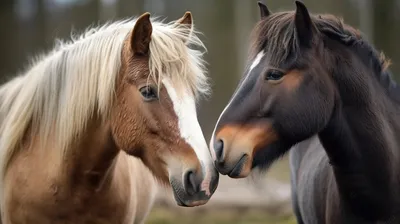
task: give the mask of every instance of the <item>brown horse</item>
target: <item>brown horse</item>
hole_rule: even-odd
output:
[[[315,224],[368,223],[399,223],[400,179],[400,117],[399,113],[400,93],[387,68],[388,63],[356,30],[332,15],[310,15],[305,5],[296,0],[296,10],[276,13],[271,13],[264,4],[259,3],[262,17],[253,30],[253,38],[249,64],[239,85],[218,120],[210,144],[212,154],[217,168],[221,174],[226,174],[233,178],[240,178],[248,176],[252,169],[266,170],[275,161],[291,149],[290,154],[291,178],[294,211],[297,217],[298,223]]]
[[[157,187],[155,180],[172,187],[177,204],[181,206],[198,206],[207,203],[217,187],[219,174],[215,169],[196,114],[196,100],[209,90],[202,54],[203,44],[194,30],[191,13],[187,12],[180,20],[165,24],[159,21],[151,21],[149,12],[140,17],[112,23],[99,28],[92,29],[69,43],[62,43],[50,53],[41,58],[24,74],[3,85],[0,89],[0,116],[1,220],[3,224],[14,223],[117,223],[125,224],[142,223],[153,202]]]

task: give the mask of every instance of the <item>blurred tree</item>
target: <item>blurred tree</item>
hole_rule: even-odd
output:
[[[398,26],[395,9],[396,9],[396,0],[372,0],[372,8],[374,9],[372,17],[373,17],[374,43],[379,50],[384,51],[385,55],[390,58],[395,58],[396,54],[399,56],[398,49],[398,38],[394,38],[399,35]],[[397,64],[393,64],[392,68],[398,71],[400,61],[398,61]],[[399,76],[395,76],[396,79],[400,78]]]
[[[118,11],[119,17],[128,17],[141,15],[143,13],[144,5],[144,0],[119,0],[118,3]]]
[[[250,40],[249,36],[255,24],[260,18],[259,11],[257,7],[253,7],[254,2],[248,1],[234,0],[234,10],[235,16],[234,15],[235,30],[235,35],[237,43],[236,45],[237,47],[238,55],[237,53],[238,59],[238,79],[242,75],[241,71],[244,71],[244,68],[248,59],[248,52]]]
[[[248,53],[239,51],[237,40],[235,33],[235,8],[235,4],[231,4],[232,0],[222,0],[218,1],[208,0],[204,0],[203,3],[206,9],[198,18],[204,26],[198,28],[205,34],[204,41],[209,53],[205,56],[207,61],[213,87],[213,95],[208,104],[213,106],[199,106],[199,119],[203,124],[204,133],[206,138],[209,139],[218,115],[223,109],[236,87],[239,76],[242,72],[238,66],[238,54],[246,54]]]
[[[15,67],[16,61],[19,59],[17,50],[13,48],[16,44],[16,37],[19,36],[15,33],[15,29],[17,22],[12,12],[12,8],[14,4],[14,0],[0,0],[0,26],[2,30],[1,33],[0,49],[3,51],[0,55],[0,60],[1,64],[0,69],[0,83],[3,83]],[[11,49],[10,46],[13,46]]]
[[[360,30],[362,30],[368,40],[373,43],[374,41],[374,15],[373,0],[358,0],[356,1],[359,11],[359,26]]]
[[[0,3],[0,12],[4,12],[3,11],[8,9],[12,7],[14,3],[14,0],[1,0]]]
[[[105,21],[109,19],[114,19],[118,17],[118,8],[119,2],[116,0],[111,0],[113,1],[107,0],[99,0],[99,20],[101,21]]]
[[[372,1],[373,14],[371,16],[373,17],[374,35],[375,40],[377,45],[390,51],[390,44],[392,44],[391,38],[393,35],[393,25],[395,25],[394,21],[396,20],[394,12],[392,13],[395,8],[396,4],[395,0],[386,0],[382,1]]]

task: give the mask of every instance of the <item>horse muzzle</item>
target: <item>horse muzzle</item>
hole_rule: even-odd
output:
[[[175,199],[178,205],[184,207],[193,207],[203,205],[207,203],[215,191],[218,185],[219,179],[219,173],[214,169],[205,170],[205,167],[199,170],[190,169],[186,170],[179,175],[174,175],[170,177],[170,183],[172,187]]]
[[[266,146],[277,140],[277,136],[270,123],[268,122],[263,122],[263,123],[243,125],[225,125],[221,127],[211,139],[210,146],[216,169],[223,175],[227,175],[232,178],[242,178],[247,177],[250,173],[252,168],[253,158],[257,150]]]

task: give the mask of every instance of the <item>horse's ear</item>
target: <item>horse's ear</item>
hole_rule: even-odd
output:
[[[181,18],[176,21],[176,24],[181,25],[187,25],[191,27],[193,22],[193,20],[192,15],[190,11],[187,11]]]
[[[295,2],[296,6],[295,19],[295,27],[298,38],[299,41],[301,45],[307,46],[311,46],[312,40],[314,36],[317,32],[317,30],[306,7],[301,1],[297,0]]]
[[[258,1],[258,4],[260,12],[261,19],[263,19],[269,16],[271,13],[266,5],[260,1]]]
[[[150,19],[150,13],[146,12],[138,18],[132,31],[130,41],[131,50],[132,50],[134,54],[139,55],[147,55],[149,51],[149,47],[151,39],[152,31],[152,25]]]
[[[184,26],[186,27],[183,38],[184,38],[184,42],[188,42],[187,41],[190,37],[193,31],[193,19],[192,15],[190,11],[187,11],[181,18],[177,20],[175,24],[177,26],[175,27],[180,27]]]

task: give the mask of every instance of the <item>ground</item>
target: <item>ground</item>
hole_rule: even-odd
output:
[[[275,214],[271,211],[263,211],[255,209],[247,211],[243,211],[235,209],[231,209],[212,211],[208,211],[192,213],[190,212],[186,213],[171,211],[171,210],[159,207],[155,207],[152,211],[149,217],[146,222],[146,224],[294,224],[296,223],[295,219],[292,214],[279,215]]]

